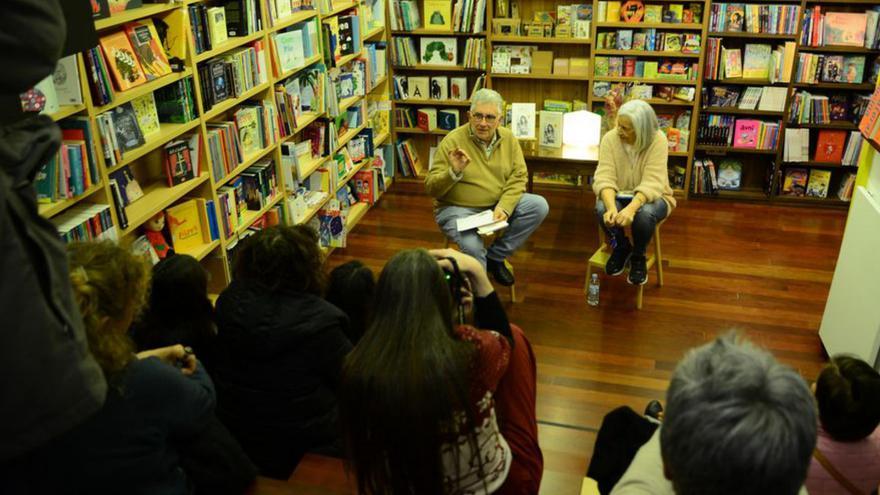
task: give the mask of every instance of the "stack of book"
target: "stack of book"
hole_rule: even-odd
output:
[[[199,71],[204,109],[208,110],[218,103],[231,98],[238,98],[244,93],[268,81],[268,76],[264,48],[261,41],[257,41],[250,46],[238,49],[199,65]]]
[[[453,30],[456,32],[467,33],[479,33],[485,30],[486,0],[455,0],[452,11]]]
[[[677,3],[671,3],[666,5],[654,4],[644,5],[644,10],[642,22],[651,23],[702,23],[703,3],[691,3],[687,4]],[[603,1],[598,1],[597,12],[597,19],[606,22],[619,22],[625,19],[622,13],[627,12],[629,5],[623,8],[620,1]]]
[[[726,78],[730,79],[737,78],[765,79],[772,83],[778,81],[789,81],[791,70],[794,59],[795,44],[791,41],[773,48],[768,44],[746,44],[743,50],[739,49],[727,49],[722,46],[720,38],[708,38],[707,43],[707,68],[703,78],[708,80]]]
[[[195,96],[192,77],[188,77],[164,87],[157,89],[154,93],[158,116],[160,122],[175,123],[187,123],[197,118],[197,114],[195,100]]]
[[[79,242],[109,240],[117,240],[117,230],[113,223],[110,208],[108,204],[89,204],[83,203],[72,207],[56,217],[52,218],[51,221],[58,231],[62,239],[66,242]]]
[[[411,31],[421,27],[421,22],[418,2],[411,0],[392,0],[389,6],[390,23],[392,30]]]
[[[168,186],[171,187],[195,178],[201,174],[200,163],[201,141],[198,134],[180,139],[176,139],[164,145],[165,165]]]
[[[462,62],[465,68],[485,69],[487,64],[486,49],[486,40],[483,38],[470,38],[466,40],[464,56]]]
[[[816,5],[805,11],[801,36],[801,44],[808,46],[845,46],[862,47],[872,49],[880,48],[880,33],[878,29],[878,21],[880,21],[880,11],[875,7],[864,12],[823,12],[823,7]]]
[[[614,31],[605,31],[597,33],[597,49],[603,49],[679,52],[689,54],[700,53],[701,35],[681,33],[660,32],[652,28],[635,32],[630,29],[622,29]]]
[[[399,169],[402,175],[406,177],[413,176],[418,176],[421,172],[421,167],[418,153],[411,139],[403,139],[398,142],[395,147],[397,149]]]
[[[796,81],[800,83],[815,83],[819,82],[830,83],[840,83],[861,84],[864,78],[865,62],[865,56],[849,56],[808,53],[800,53]],[[876,73],[871,77],[876,79]]]
[[[63,140],[59,151],[38,171],[34,183],[39,203],[48,203],[73,198],[82,194],[91,187],[101,182],[93,149],[92,135],[87,118],[66,119],[61,123]]]
[[[698,73],[698,64],[676,59],[665,59],[659,62],[639,60],[634,57],[613,57],[595,56],[594,75],[602,77],[633,77],[651,79],[668,79],[696,81]]]
[[[399,66],[415,66],[419,61],[414,39],[410,37],[396,37],[392,38],[391,51],[392,64]]]

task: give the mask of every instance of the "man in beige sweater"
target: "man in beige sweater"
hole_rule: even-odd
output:
[[[499,284],[508,286],[514,283],[513,274],[504,266],[504,260],[513,254],[541,224],[549,210],[548,202],[539,195],[526,193],[527,169],[520,145],[510,130],[500,126],[503,110],[503,100],[496,91],[484,88],[476,92],[471,102],[469,122],[450,132],[440,143],[434,155],[434,162],[425,180],[426,192],[434,198],[434,212],[436,221],[446,236],[460,247],[462,251],[478,259]],[[496,239],[487,250],[476,229],[458,231],[457,220],[491,208],[495,221],[506,220],[509,225],[504,233]]]

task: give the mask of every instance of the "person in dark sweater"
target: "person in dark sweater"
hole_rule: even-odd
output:
[[[218,299],[216,310],[218,329],[211,370],[218,392],[218,415],[240,443],[264,476],[287,479],[304,453],[309,451],[333,455],[339,454],[339,434],[337,430],[337,397],[335,392],[342,361],[353,347],[346,336],[348,321],[343,312],[323,299],[322,257],[316,232],[307,227],[274,226],[263,230],[244,240],[234,262],[233,281]]]
[[[73,494],[118,494],[183,495],[189,493],[187,478],[179,464],[179,456],[173,444],[198,434],[215,406],[215,395],[211,380],[192,354],[179,345],[136,353],[126,330],[143,305],[149,285],[149,268],[142,259],[109,241],[98,243],[73,243],[68,246],[71,282],[84,322],[90,350],[107,377],[109,386],[105,404],[95,415],[49,444],[44,459],[45,483],[53,486],[37,489],[34,493]]]
[[[372,307],[376,283],[373,271],[358,260],[353,260],[336,267],[331,271],[325,299],[346,313],[350,322],[348,336],[353,345],[356,345],[365,332],[370,311]]]

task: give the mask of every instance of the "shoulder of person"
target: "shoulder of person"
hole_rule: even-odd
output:
[[[155,400],[162,400],[167,390],[171,389],[170,384],[178,380],[189,380],[190,378],[184,375],[181,370],[162,361],[156,357],[150,357],[143,359],[136,359],[129,364],[122,378],[121,388],[123,395],[147,403],[151,403]]]
[[[456,128],[451,131],[441,140],[440,145],[455,143],[460,143],[462,140],[469,139],[468,132],[469,123],[466,123]]]
[[[616,126],[615,128],[610,129],[603,134],[600,142],[600,146],[619,145],[620,141]]]
[[[664,147],[668,147],[668,142],[666,134],[662,130],[658,129],[655,134],[654,138],[651,145],[653,147],[657,147],[661,146]]]

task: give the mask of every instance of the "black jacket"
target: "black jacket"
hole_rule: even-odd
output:
[[[217,302],[218,335],[210,371],[217,387],[219,416],[264,475],[286,479],[306,451],[331,453],[339,447],[336,389],[342,362],[353,347],[345,335],[347,319],[343,312],[317,296],[292,292],[270,293],[253,284],[236,280],[222,293]]]

